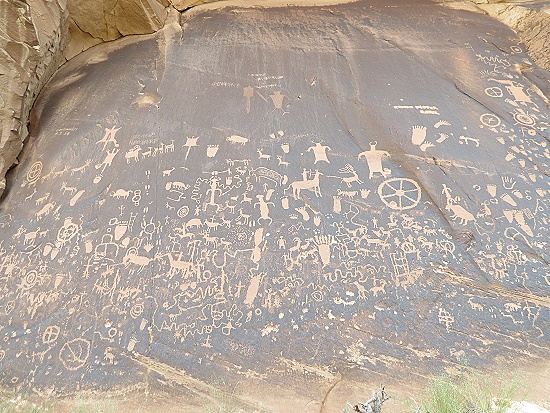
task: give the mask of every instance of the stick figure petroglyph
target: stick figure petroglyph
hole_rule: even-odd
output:
[[[116,148],[111,151],[107,151],[106,157],[105,158],[102,162],[95,165],[95,169],[99,169],[102,168],[101,173],[100,171],[101,175],[105,170],[106,168],[111,166],[112,162],[117,154],[118,154],[119,150],[120,149]]]
[[[114,126],[111,128],[105,128],[105,133],[102,139],[101,139],[95,144],[103,143],[103,147],[102,150],[106,150],[105,149],[108,143],[113,143],[115,147],[119,147],[118,143],[115,138],[116,133],[122,128],[117,128]]]

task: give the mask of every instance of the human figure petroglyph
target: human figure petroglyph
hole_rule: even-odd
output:
[[[369,179],[373,178],[375,173],[379,173],[385,178],[391,174],[391,170],[387,168],[383,168],[382,163],[382,159],[385,157],[390,157],[390,154],[386,151],[376,149],[377,142],[375,141],[370,143],[370,150],[362,152],[357,156],[359,161],[363,156],[367,162],[369,170]]]
[[[488,80],[505,85],[505,87],[508,92],[513,98],[515,103],[518,103],[525,106],[528,104],[532,104],[535,108],[539,108],[532,100],[530,95],[525,91],[525,87],[518,82],[510,80],[501,80],[492,78]]]
[[[107,145],[110,143],[113,143],[115,147],[119,146],[117,141],[116,141],[115,137],[117,133],[121,128],[121,127],[117,128],[114,126],[111,128],[105,128],[105,132],[104,136],[95,144],[103,143],[103,147],[102,150],[105,150]]]
[[[118,154],[119,150],[120,149],[116,148],[110,151],[109,152],[108,150],[105,158],[102,162],[95,165],[95,169],[99,169],[102,168],[101,172],[99,173],[103,173],[106,168],[111,166],[112,162],[117,154]]]
[[[318,162],[324,161],[325,162],[330,163],[327,156],[327,151],[330,151],[331,149],[329,146],[323,145],[322,146],[320,142],[316,142],[314,146],[308,147],[307,152],[313,151],[315,158],[314,165]]]
[[[285,111],[284,112],[283,105],[284,100],[287,96],[281,93],[281,91],[275,91],[274,93],[270,95],[270,97],[275,108],[274,110],[280,109],[283,113],[283,115],[289,113]]]
[[[205,211],[207,206],[216,206],[216,213],[221,209],[221,205],[215,202],[217,193],[220,197],[223,191],[219,186],[221,179],[216,172],[209,180],[210,187],[206,191],[206,195],[209,199],[205,206]]]

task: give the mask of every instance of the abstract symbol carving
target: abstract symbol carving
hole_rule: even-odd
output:
[[[183,218],[187,216],[189,212],[189,207],[187,206],[182,206],[177,212],[178,217]]]
[[[59,335],[60,331],[60,327],[56,326],[48,326],[44,331],[43,335],[42,336],[42,340],[44,344],[50,344],[56,341]]]
[[[480,122],[484,125],[490,128],[494,128],[500,126],[501,122],[501,121],[496,115],[489,113],[485,113],[480,116]]]
[[[66,343],[62,346],[59,356],[60,360],[63,364],[66,369],[74,371],[82,367],[86,362],[90,354],[90,342],[87,340],[81,338],[77,338]]]
[[[413,208],[418,205],[421,197],[421,188],[414,180],[406,178],[392,178],[381,183],[378,188],[378,193],[384,204],[393,209],[400,210],[404,210]]]
[[[27,173],[26,178],[29,183],[33,183],[38,180],[40,176],[42,171],[43,165],[41,161],[37,161],[30,167]]]

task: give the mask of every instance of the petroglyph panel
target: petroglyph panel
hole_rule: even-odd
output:
[[[183,33],[170,27],[153,36],[127,39],[86,52],[67,64],[45,89],[35,109],[31,139],[9,181],[9,187],[0,206],[0,340],[2,380],[5,384],[66,392],[78,381],[84,388],[139,381],[145,358],[170,365],[203,380],[232,365],[234,378],[313,375],[321,381],[344,375],[360,379],[371,372],[401,374],[404,357],[423,371],[467,358],[474,367],[509,357],[534,359],[548,354],[549,306],[550,145],[547,101],[517,68],[530,63],[520,44],[506,38],[495,47],[485,28],[488,17],[431,4],[412,18],[406,8],[387,8],[366,2],[320,9],[227,9],[195,13]],[[90,60],[100,51],[108,56],[98,64]],[[266,32],[276,44],[264,48]]]

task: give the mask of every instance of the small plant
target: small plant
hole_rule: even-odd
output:
[[[210,386],[210,391],[211,401],[209,405],[205,406],[205,411],[208,413],[235,413],[239,411],[237,400],[235,394],[236,386],[230,386],[223,381],[219,380]]]
[[[383,403],[391,398],[385,391],[384,386],[381,386],[379,390],[374,392],[372,397],[367,401],[363,403],[359,402],[355,406],[348,402],[346,406],[343,411],[345,413],[350,413],[354,412],[363,413],[381,413]]]
[[[446,374],[438,375],[432,379],[426,391],[425,398],[416,409],[416,413],[504,413],[512,404],[522,387],[520,382],[516,379],[512,379],[499,381],[495,379],[467,374],[463,372],[456,378]]]
[[[38,405],[29,400],[28,398],[23,395],[19,394],[11,393],[2,393],[0,396],[0,413],[41,413],[50,412],[54,409],[50,404],[44,403]]]

